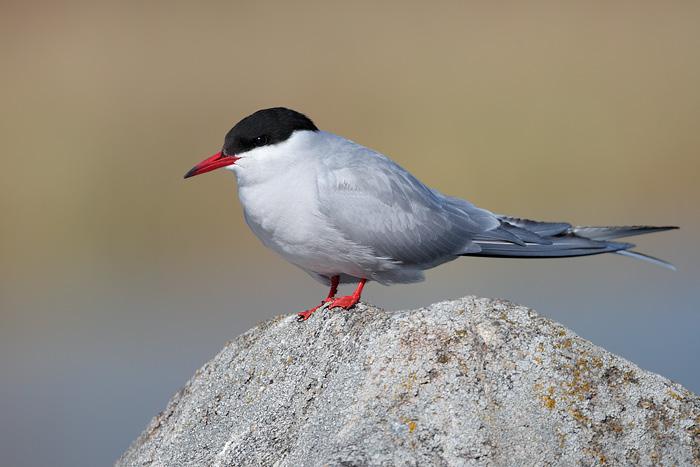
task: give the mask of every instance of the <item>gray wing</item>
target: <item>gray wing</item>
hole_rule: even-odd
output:
[[[465,200],[444,195],[424,185],[403,168],[381,154],[346,140],[352,146],[349,151],[342,151],[345,157],[332,157],[327,160],[343,165],[326,167],[323,178],[319,182],[320,211],[335,228],[353,242],[372,249],[378,256],[426,269],[448,261],[459,255],[519,258],[546,258],[579,256],[606,253],[617,253],[653,262],[674,269],[669,263],[629,250],[634,244],[609,241],[617,238],[668,230],[676,227],[631,226],[627,227],[580,227],[561,222],[540,222],[512,217],[496,215],[476,207]]]
[[[500,223],[490,212],[477,208],[464,200],[445,196],[435,190],[428,188],[404,169],[386,157],[367,148],[356,146],[350,158],[345,158],[343,167],[330,167],[319,183],[320,210],[335,228],[353,242],[370,248],[378,255],[404,264],[417,265],[424,269],[443,263],[459,255],[480,251],[480,247],[471,240],[489,230],[497,228]]]

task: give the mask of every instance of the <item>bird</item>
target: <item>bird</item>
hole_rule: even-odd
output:
[[[676,229],[676,226],[575,226],[566,222],[540,222],[522,218],[494,214],[460,198],[446,195],[425,185],[397,163],[380,153],[337,135],[320,130],[305,114],[283,107],[276,107],[257,111],[238,122],[227,134],[221,151],[199,163],[185,174],[185,179],[221,168],[232,171],[238,183],[238,194],[247,224],[263,245],[331,289],[320,305],[298,314],[298,319],[303,322],[321,307],[349,309],[359,302],[365,283],[374,281],[384,285],[424,281],[423,271],[463,256],[480,256],[502,258],[555,258],[613,253],[641,259],[673,269],[673,264],[631,250],[635,245],[611,240],[624,237]],[[352,295],[336,297],[338,285],[358,283]]]

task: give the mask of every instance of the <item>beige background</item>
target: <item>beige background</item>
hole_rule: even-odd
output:
[[[303,310],[318,303],[328,290],[263,248],[244,224],[232,174],[218,172],[183,181],[185,171],[220,149],[225,133],[241,118],[261,108],[282,105],[307,113],[320,127],[385,153],[432,186],[497,213],[580,224],[678,224],[683,230],[638,239],[642,251],[675,262],[678,272],[616,256],[552,261],[464,259],[431,271],[423,284],[387,288],[371,283],[363,299],[386,308],[419,307],[440,299],[473,294],[513,299],[561,322],[591,341],[700,392],[699,232],[700,106],[700,5],[696,2],[421,2],[26,2],[4,2],[0,16],[1,88],[0,265],[0,450],[7,465],[103,465],[112,462],[185,381],[229,340],[270,316]]]

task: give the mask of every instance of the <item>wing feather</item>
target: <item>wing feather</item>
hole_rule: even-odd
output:
[[[320,214],[326,218],[339,234],[358,245],[369,248],[377,255],[403,265],[425,269],[439,265],[460,255],[537,258],[577,256],[612,252],[640,258],[670,267],[668,263],[633,252],[626,251],[634,244],[608,241],[617,238],[666,230],[676,227],[631,226],[627,227],[575,227],[565,222],[539,222],[515,217],[495,215],[477,207],[465,200],[445,195],[426,186],[399,165],[377,152],[343,139],[335,142],[336,155],[325,159],[326,163],[318,182]],[[350,159],[341,157],[350,154]]]
[[[500,223],[490,212],[477,208],[467,201],[446,196],[426,186],[397,164],[379,153],[356,145],[352,152],[352,160],[346,160],[342,167],[327,167],[327,171],[319,182],[320,211],[338,231],[355,243],[370,247],[379,255],[401,263],[427,268],[446,262],[461,254],[480,251],[480,247],[472,242],[473,238],[486,231],[497,227]]]

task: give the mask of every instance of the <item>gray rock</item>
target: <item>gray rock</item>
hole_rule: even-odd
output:
[[[116,465],[136,466],[298,466],[627,465],[700,465],[700,398],[674,382],[647,371],[584,340],[566,328],[528,309],[505,301],[468,297],[412,311],[385,311],[361,303],[350,311],[318,311],[306,322],[297,322],[293,314],[268,320],[228,344],[219,355],[203,367],[170,401],[165,411],[155,417]]]

